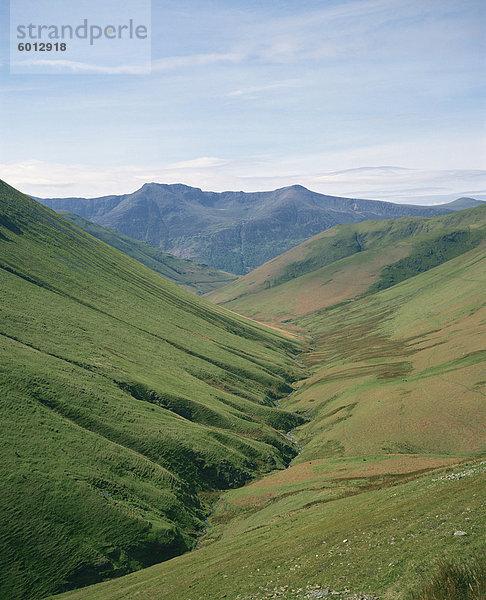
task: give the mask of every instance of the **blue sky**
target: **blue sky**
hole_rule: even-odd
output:
[[[0,177],[24,191],[39,196],[95,195],[132,192],[146,181],[181,182],[207,189],[271,189],[297,183],[325,193],[424,203],[438,202],[465,194],[486,198],[486,163],[485,56],[486,4],[481,0],[244,1],[240,0],[152,1],[152,74],[134,74],[128,65],[95,74],[79,73],[46,75],[11,75],[8,52],[9,3],[0,0],[2,31],[0,50]]]

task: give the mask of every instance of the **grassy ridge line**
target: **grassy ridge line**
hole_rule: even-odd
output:
[[[358,224],[340,225],[315,236],[297,247],[263,265],[251,273],[226,286],[207,295],[209,299],[248,316],[271,321],[288,319],[314,311],[337,302],[345,301],[370,291],[377,291],[435,266],[467,251],[479,243],[486,237],[486,205],[444,216],[426,219],[420,218],[406,218],[390,221],[370,221]]]
[[[4,183],[0,183],[0,339],[2,354],[0,365],[1,411],[6,434],[2,440],[2,480],[5,484],[0,507],[5,525],[0,538],[1,598],[35,598],[127,572],[160,561],[191,547],[207,511],[198,498],[198,491],[237,485],[261,472],[284,466],[296,452],[283,433],[300,421],[296,415],[274,409],[273,399],[287,393],[298,369],[288,354],[298,352],[299,344],[269,329],[211,306],[128,257],[95,239]]]
[[[165,253],[146,243],[131,238],[115,231],[107,229],[82,217],[69,212],[60,210],[58,214],[79,228],[141,262],[156,272],[166,277],[190,291],[200,294],[208,292],[234,280],[236,276],[215,269],[203,264],[179,258],[170,254]]]
[[[418,242],[408,256],[383,268],[380,274],[380,279],[369,288],[366,293],[370,294],[393,286],[402,281],[435,267],[464,253],[480,244],[485,237],[484,231],[457,230],[443,233],[434,238]]]

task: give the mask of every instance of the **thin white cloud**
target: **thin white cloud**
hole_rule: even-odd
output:
[[[403,171],[410,171],[409,168],[394,166],[378,166],[376,167],[360,167],[335,171],[328,173],[328,176],[340,176],[346,174],[361,174],[370,172],[377,173],[377,172],[384,173],[395,173]]]
[[[326,173],[313,178],[314,185],[326,187],[332,193],[339,191],[342,195],[368,196],[378,199],[387,199],[398,202],[404,202],[418,200],[433,201],[436,197],[437,203],[449,199],[454,199],[453,196],[466,195],[467,190],[475,189],[480,194],[486,184],[486,170],[470,169],[406,169],[399,167],[362,167],[354,169]]]
[[[40,67],[43,69],[52,69],[53,72],[89,73],[98,74],[124,74],[137,75],[150,73],[150,67],[143,65],[129,65],[107,66],[100,65],[76,61],[64,60],[31,59],[12,63],[12,67],[18,72],[25,67],[30,68]]]
[[[214,157],[200,157],[198,158],[169,164],[165,167],[168,169],[182,169],[205,168],[219,166],[227,163],[228,161],[220,158]]]
[[[242,52],[227,52],[225,53],[211,53],[182,56],[175,56],[157,59],[152,62],[152,72],[168,71],[191,67],[197,67],[211,65],[217,63],[237,63],[242,61],[246,58],[246,54]]]
[[[128,193],[140,188],[143,183],[154,181],[161,183],[182,183],[212,191],[235,190],[255,191],[272,189],[300,183],[314,191],[332,195],[378,199],[401,203],[434,204],[449,201],[464,195],[483,198],[486,190],[486,170],[431,170],[396,167],[364,166],[346,170],[308,173],[302,170],[298,160],[289,158],[284,160],[267,157],[252,157],[242,160],[227,160],[214,157],[200,157],[194,159],[158,166],[125,165],[114,167],[101,167],[96,165],[51,163],[36,160],[0,164],[0,177],[23,192],[42,197],[97,196]]]
[[[399,0],[360,0],[351,2],[345,2],[335,6],[320,7],[314,10],[308,10],[300,14],[266,20],[260,24],[253,24],[253,30],[244,36],[244,40],[235,46],[239,49],[244,49],[252,59],[270,63],[295,63],[303,61],[334,59],[361,53],[365,50],[369,52],[373,46],[373,36],[366,35],[394,17]],[[400,6],[401,13],[410,12],[401,1]],[[380,52],[387,52],[387,49],[380,49]]]
[[[228,97],[255,97],[262,92],[272,91],[272,90],[292,87],[298,84],[298,80],[293,79],[291,80],[280,81],[276,82],[262,85],[255,86],[239,89],[232,91],[227,94]]]
[[[31,68],[40,67],[50,69],[54,72],[67,71],[73,73],[114,74],[121,74],[136,75],[176,70],[194,67],[202,67],[220,63],[238,63],[247,58],[246,54],[239,52],[228,52],[226,53],[206,53],[183,56],[174,56],[157,59],[151,62],[150,66],[125,64],[112,66],[78,61],[64,60],[30,59],[12,62],[13,69]]]

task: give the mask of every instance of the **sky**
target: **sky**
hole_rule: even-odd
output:
[[[485,59],[486,3],[482,0],[203,0],[151,1],[151,73],[127,63],[116,66],[70,64],[61,74],[11,74],[9,62],[9,1],[0,0],[0,177],[26,193],[41,197],[95,196],[133,192],[146,182],[183,183],[209,190],[268,190],[297,183],[326,194],[435,205],[464,195],[486,199],[486,64]],[[27,20],[32,2],[23,1]]]

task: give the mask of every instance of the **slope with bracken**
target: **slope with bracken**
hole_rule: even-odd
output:
[[[274,400],[288,393],[299,369],[290,356],[298,347],[297,343],[271,330],[230,314],[183,290],[131,258],[73,226],[48,209],[2,182],[0,186],[0,392],[2,425],[0,571],[0,597],[32,599],[118,575],[167,559],[191,548],[208,512],[204,494],[216,489],[240,485],[257,474],[286,465],[297,451],[283,433],[303,420],[294,414],[274,408]]]
[[[279,321],[291,319],[390,286],[468,251],[486,238],[486,203],[478,207],[435,218],[406,218],[390,221],[367,221],[363,223],[340,225],[321,233],[225,287],[207,294],[207,298],[232,310],[260,320]]]

